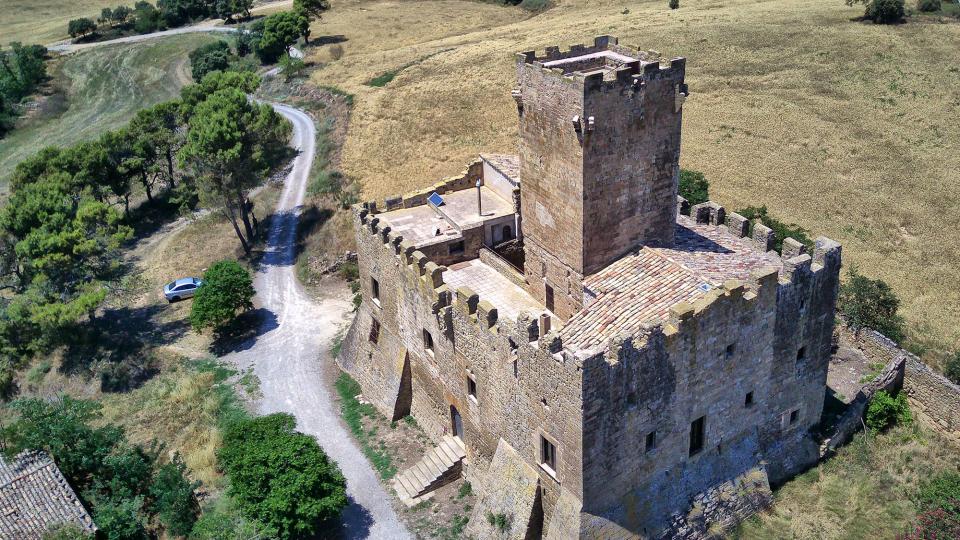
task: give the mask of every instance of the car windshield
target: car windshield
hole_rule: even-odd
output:
[[[166,288],[171,289],[175,287],[176,283],[176,281],[174,281],[167,284]]]

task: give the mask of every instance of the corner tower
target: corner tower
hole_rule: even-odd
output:
[[[670,245],[674,238],[682,104],[686,94],[684,58],[673,59],[667,68],[638,50],[620,46],[614,36],[597,37],[592,46],[574,45],[566,52],[550,46],[542,57],[530,52],[517,54],[518,89],[513,92],[519,108],[521,203],[525,257],[525,274],[531,293],[564,320],[584,307],[583,277],[599,270],[640,245]]]

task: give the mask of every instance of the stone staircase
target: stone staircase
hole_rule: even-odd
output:
[[[439,445],[427,452],[423,458],[411,468],[394,478],[393,486],[401,501],[409,507],[429,498],[434,490],[450,482],[460,475],[461,463],[466,455],[463,443],[459,437],[445,436]]]

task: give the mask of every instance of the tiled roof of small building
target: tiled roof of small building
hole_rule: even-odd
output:
[[[502,173],[508,177],[515,181],[520,181],[520,159],[518,155],[502,154],[481,154],[480,157]]]
[[[585,308],[573,316],[559,332],[565,347],[581,350],[600,346],[618,335],[640,335],[642,323],[666,319],[670,308],[680,302],[693,300],[729,279],[748,280],[752,270],[767,267],[782,268],[782,262],[777,254],[758,252],[749,239],[741,239],[727,232],[726,227],[695,223],[690,217],[680,215],[678,219],[675,245],[668,247],[644,247],[634,254],[625,256],[602,270],[585,278],[584,287],[588,299]]]
[[[0,456],[0,539],[21,540],[39,539],[52,526],[65,523],[74,523],[85,531],[93,532],[97,529],[92,519],[50,456],[44,452],[24,452],[9,461]]]

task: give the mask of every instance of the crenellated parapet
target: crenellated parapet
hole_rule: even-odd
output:
[[[441,195],[451,192],[459,191],[475,187],[478,181],[482,181],[483,175],[483,163],[481,159],[475,159],[458,175],[447,177],[429,187],[399,195],[388,197],[385,202],[387,211],[424,205],[428,203],[427,199],[434,192]]]

